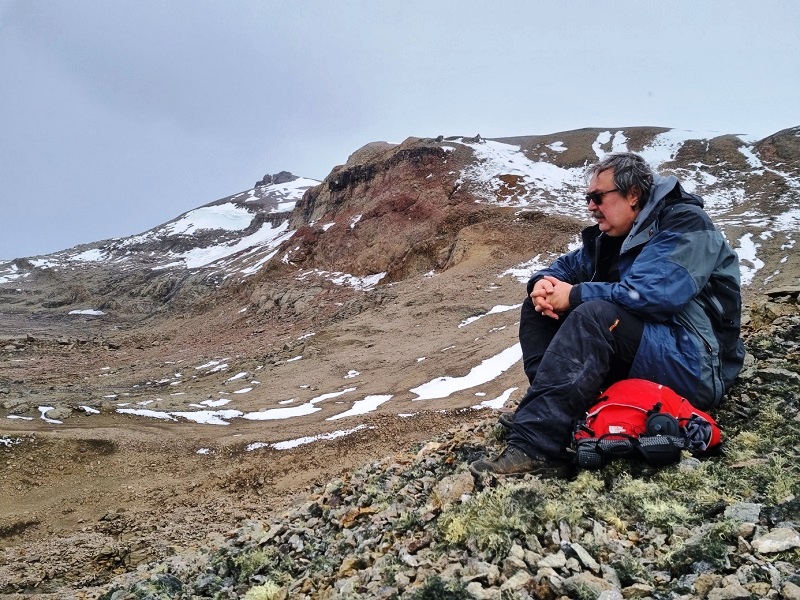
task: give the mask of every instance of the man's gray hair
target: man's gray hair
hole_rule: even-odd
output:
[[[588,168],[586,175],[587,181],[605,171],[613,169],[613,181],[615,186],[621,194],[626,195],[633,190],[639,190],[639,207],[643,206],[649,197],[654,178],[652,169],[646,161],[638,154],[627,152],[607,154],[603,159]]]

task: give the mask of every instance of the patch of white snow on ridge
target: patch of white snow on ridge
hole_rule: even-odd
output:
[[[509,275],[524,283],[528,281],[533,273],[543,269],[549,266],[549,263],[546,263],[541,260],[541,254],[538,254],[529,261],[508,269],[500,274],[499,277]],[[552,258],[555,259],[556,255],[552,253]]]
[[[255,215],[248,210],[233,203],[226,203],[219,205],[202,207],[188,212],[174,222],[164,226],[160,232],[169,235],[187,235],[203,230],[213,230],[217,229],[235,231],[246,229],[252,221]]]
[[[48,423],[55,424],[63,424],[63,422],[59,420],[49,418],[45,415],[51,410],[54,410],[54,407],[50,406],[39,406],[38,409],[40,412],[40,418]]]
[[[582,200],[584,168],[563,168],[546,161],[534,161],[528,158],[519,146],[488,140],[475,143],[471,142],[463,144],[472,149],[477,160],[472,162],[462,171],[459,181],[474,186],[475,192],[483,201],[504,206],[528,207],[535,204],[537,209],[552,213],[586,219],[585,204]],[[500,176],[517,177],[517,183],[510,187]]]
[[[231,402],[229,399],[219,399],[217,400],[209,400],[201,401],[200,404],[205,406],[214,407],[223,406]]]
[[[610,131],[606,131],[600,132],[595,140],[592,144],[592,149],[595,153],[598,159],[602,159],[607,153],[628,152],[627,139],[623,131],[618,130],[612,135]],[[608,152],[602,148],[611,142],[611,148]]]
[[[169,421],[176,421],[178,417],[201,424],[218,425],[228,425],[230,420],[243,415],[242,411],[232,410],[210,411],[209,410],[191,411],[174,411],[170,412],[145,409],[137,409],[119,408],[115,411],[122,414],[127,414]]]
[[[222,361],[218,360],[210,360],[210,361],[204,364],[197,366],[193,367],[197,370],[204,369],[211,367],[214,367],[220,365]]]
[[[781,214],[776,217],[773,229],[792,233],[800,231],[800,209],[795,208]]]
[[[561,190],[570,184],[582,184],[583,178],[583,169],[565,169],[547,162],[532,161],[524,154],[519,146],[492,141],[486,141],[478,144],[468,144],[483,163],[483,179],[495,177],[501,174],[516,174],[534,181],[541,186],[553,190]]]
[[[4,271],[0,271],[0,284],[8,283],[17,279],[23,276],[27,276],[27,272],[26,275],[19,271],[18,267],[13,263],[8,265]]]
[[[558,141],[545,146],[549,149],[556,152],[563,152],[568,150],[568,148],[564,146],[563,142],[562,141]]]
[[[318,270],[311,270],[301,273],[296,279],[300,281],[305,281],[309,276],[314,275],[322,277],[337,285],[345,286],[349,286],[357,290],[368,291],[372,289],[386,276],[386,272],[382,272],[377,274],[361,277],[356,276],[340,272],[333,272]]]
[[[394,395],[369,395],[363,399],[355,402],[350,410],[340,414],[327,418],[328,421],[335,420],[352,416],[361,415],[376,410],[378,406],[390,400]]]
[[[350,435],[368,427],[365,425],[360,425],[356,427],[348,430],[341,430],[329,433],[299,438],[271,444],[259,443],[250,444],[246,448],[247,451],[252,451],[264,447],[270,447],[279,450],[285,450],[293,448],[320,440],[329,440]]]
[[[601,159],[607,152],[602,149],[602,146],[609,143],[612,138],[610,131],[604,131],[600,133],[592,144],[592,148],[596,155],[598,159]]]
[[[169,254],[165,257],[173,262],[153,268],[155,271],[173,266],[184,266],[190,269],[204,267],[256,245],[274,247],[278,245],[280,236],[288,227],[288,221],[285,221],[275,228],[269,223],[264,223],[258,231],[231,244],[224,244],[202,248],[195,248],[181,254]]]
[[[739,247],[735,249],[739,257],[740,262],[741,282],[742,285],[749,285],[752,281],[757,271],[764,267],[764,262],[757,257],[757,250],[760,245],[753,242],[751,232],[741,237],[739,243]]]
[[[104,312],[99,310],[91,309],[83,309],[79,310],[73,310],[69,311],[68,315],[82,315],[101,316],[107,314]]]
[[[51,268],[60,266],[60,263],[47,259],[34,259],[29,261],[34,267],[41,268]]]
[[[472,407],[472,408],[477,409],[489,408],[498,409],[502,408],[512,393],[518,389],[517,387],[513,387],[504,391],[501,395],[496,398],[489,400],[482,401],[481,403]]]
[[[518,309],[523,305],[521,304],[517,304],[513,305],[498,305],[493,307],[485,313],[468,318],[461,322],[458,327],[461,328],[466,326],[488,315],[500,313]]]
[[[259,193],[264,194],[277,199],[278,203],[277,207],[271,210],[270,213],[283,212],[287,212],[293,210],[296,204],[302,197],[307,189],[319,185],[320,181],[300,177],[292,181],[278,184],[274,183],[258,187]],[[251,202],[261,199],[256,194],[256,188],[248,192],[249,196],[244,202]]]
[[[137,416],[141,416],[160,419],[163,420],[173,421],[177,420],[173,416],[166,412],[146,409],[137,409],[119,408],[115,411],[122,414],[129,414]]]
[[[561,254],[551,252],[546,259],[543,259],[541,254],[538,254],[530,260],[508,269],[497,276],[502,277],[508,275],[514,277],[522,283],[526,283],[534,273],[549,267]],[[580,235],[577,235],[568,246],[567,253],[579,248],[582,244]]]
[[[293,230],[289,230],[269,241],[267,248],[276,248],[274,250],[254,263],[240,271],[247,276],[258,272],[264,264],[270,260],[277,252],[277,247],[293,235],[294,231]]]
[[[227,409],[229,410],[213,411],[204,410],[202,411],[186,411],[182,412],[178,411],[172,412],[169,414],[179,417],[201,424],[218,425],[230,425],[229,421],[234,418],[242,416],[242,411]]]
[[[355,386],[338,392],[329,393],[313,398],[309,402],[293,407],[274,409],[269,409],[262,411],[247,413],[241,416],[245,419],[250,420],[268,420],[285,419],[293,417],[309,415],[322,409],[315,405],[325,400],[340,396],[356,390]]]
[[[108,254],[98,249],[91,249],[79,253],[75,255],[67,257],[67,260],[81,262],[99,262],[108,259]]]
[[[753,169],[760,170],[764,168],[764,166],[759,157],[755,155],[751,147],[744,146],[740,146],[738,150],[745,158],[749,166]]]
[[[612,152],[616,153],[619,152],[628,152],[627,139],[623,131],[617,131],[614,135],[612,142]]]
[[[518,343],[498,354],[483,361],[480,365],[473,367],[467,375],[462,377],[439,377],[409,391],[419,396],[413,400],[423,400],[445,398],[456,392],[478,386],[495,379],[514,365],[522,358],[521,345]]]
[[[689,140],[708,140],[720,136],[719,132],[711,132],[680,130],[673,129],[656,135],[652,142],[638,153],[650,164],[654,171],[658,171],[660,166],[667,162],[673,161],[681,147]]]

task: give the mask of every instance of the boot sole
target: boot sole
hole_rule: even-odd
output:
[[[527,471],[508,473],[500,473],[490,470],[477,470],[471,464],[469,469],[472,474],[478,478],[488,475],[510,477],[521,477],[527,475],[539,476],[542,478],[567,478],[570,473],[570,468],[568,465],[550,466],[542,466]]]

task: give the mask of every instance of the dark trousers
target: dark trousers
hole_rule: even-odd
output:
[[[508,439],[509,443],[519,447],[528,454],[560,457],[570,442],[576,420],[582,417],[601,389],[628,376],[644,330],[644,321],[611,302],[595,301],[583,303],[557,320],[542,315],[534,310],[532,302],[528,296],[522,306],[519,335],[523,356],[523,365],[530,384],[515,413],[513,430]]]

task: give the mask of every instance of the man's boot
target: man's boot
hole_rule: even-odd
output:
[[[508,445],[498,457],[493,460],[482,459],[474,462],[470,465],[470,471],[477,476],[482,476],[487,474],[498,475],[517,475],[532,474],[544,477],[562,477],[569,474],[569,463],[565,461],[538,456],[534,457],[527,454],[516,446]]]

